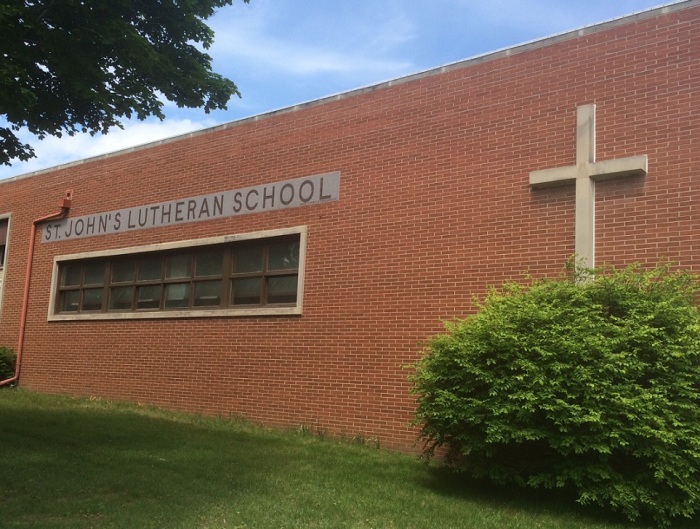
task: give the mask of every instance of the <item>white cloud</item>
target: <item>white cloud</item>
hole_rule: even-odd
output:
[[[275,75],[310,76],[322,74],[359,75],[373,74],[392,75],[408,71],[412,67],[411,60],[392,58],[391,54],[403,43],[414,37],[414,26],[400,9],[387,9],[393,2],[378,4],[371,14],[350,10],[340,13],[338,4],[320,4],[313,7],[296,5],[283,1],[257,0],[249,6],[238,6],[220,13],[211,23],[217,37],[210,53],[219,59],[218,68],[251,69],[258,73],[265,71]],[[293,17],[289,14],[293,10],[300,11]]]
[[[472,17],[493,31],[525,31],[533,35],[533,38],[540,38],[589,25],[654,7],[654,1],[642,0],[588,0],[584,2],[562,2],[558,0],[490,0],[486,2],[474,2],[470,0],[457,0],[459,4],[470,12]],[[448,0],[449,4],[455,0]],[[657,3],[664,3],[662,0]]]
[[[409,61],[393,61],[353,54],[348,54],[337,51],[317,49],[303,44],[292,45],[272,39],[260,42],[253,46],[246,46],[246,36],[229,34],[225,37],[226,45],[238,58],[262,68],[282,74],[289,74],[297,76],[305,76],[321,74],[333,74],[382,73],[396,71],[403,71],[411,66]]]

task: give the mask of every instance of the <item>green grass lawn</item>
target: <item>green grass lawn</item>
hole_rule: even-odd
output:
[[[35,394],[13,389],[0,390],[0,529],[162,528],[166,529],[247,528],[330,528],[591,529],[617,529],[638,527],[583,508],[549,492],[505,491],[468,480],[408,455],[395,454],[355,443],[335,441],[310,434],[271,430],[236,421],[169,413],[151,408]]]

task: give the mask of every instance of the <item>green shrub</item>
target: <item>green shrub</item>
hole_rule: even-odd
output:
[[[604,270],[582,282],[580,277],[535,281],[528,285],[509,283],[489,293],[476,314],[460,322],[447,324],[447,333],[432,338],[411,379],[417,399],[416,423],[421,425],[426,455],[433,455],[438,447],[447,448],[449,462],[456,469],[497,482],[533,487],[572,488],[581,504],[594,503],[624,513],[630,520],[648,514],[662,527],[678,516],[692,517],[700,500],[700,313],[692,302],[697,288],[695,277],[660,266],[648,272],[634,266],[621,271]]]
[[[15,372],[16,358],[15,352],[11,349],[1,346],[0,347],[0,381],[8,379],[14,376]]]

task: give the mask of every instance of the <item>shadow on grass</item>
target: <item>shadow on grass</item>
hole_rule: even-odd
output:
[[[643,529],[656,527],[651,520],[630,521],[620,513],[615,513],[594,505],[582,506],[575,501],[577,496],[573,490],[559,489],[553,490],[528,488],[515,486],[501,486],[487,480],[475,479],[463,473],[456,472],[445,466],[432,466],[418,481],[420,485],[440,495],[474,501],[496,507],[518,510],[536,515],[544,514],[577,519],[584,523],[587,519],[591,525],[615,528]],[[700,525],[700,521],[697,516],[692,520],[678,519],[672,527],[676,529],[697,529]]]
[[[576,504],[562,492],[505,489],[469,479],[446,468],[434,468],[411,457],[351,444],[263,429],[242,421],[221,420],[165,412],[156,409],[14,392],[0,392],[0,528],[5,529],[78,529],[99,528],[238,529],[242,528],[335,529],[403,528],[477,529],[623,529],[641,527]],[[698,527],[691,522],[678,528]]]
[[[244,497],[264,493],[268,479],[284,467],[288,454],[278,439],[267,437],[252,438],[248,433],[212,429],[210,420],[206,429],[189,422],[186,429],[176,421],[115,409],[100,411],[82,409],[78,406],[64,406],[47,409],[0,409],[2,456],[0,460],[0,506],[4,528],[34,527],[51,528],[110,527],[195,527],[202,508],[206,506],[208,517],[215,506],[233,505]]]

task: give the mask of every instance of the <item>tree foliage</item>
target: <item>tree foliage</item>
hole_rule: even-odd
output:
[[[700,503],[700,314],[693,302],[697,282],[691,275],[659,267],[648,272],[631,266],[623,271],[605,270],[586,281],[567,279],[535,281],[528,285],[510,283],[490,292],[473,317],[447,325],[447,333],[432,338],[411,379],[418,400],[416,422],[422,425],[426,453],[433,454],[437,447],[447,446],[451,465],[474,476],[523,486],[572,489],[582,504],[593,503],[619,510],[632,519],[649,514],[662,526],[677,516],[691,517]]]
[[[35,155],[31,146],[20,141],[14,132],[24,127],[37,136],[106,132],[112,127],[120,125],[120,119],[134,116],[140,119],[153,115],[163,119],[161,96],[183,107],[203,107],[205,111],[224,108],[232,95],[240,95],[233,82],[211,71],[211,57],[204,52],[213,43],[213,31],[203,22],[220,7],[232,4],[232,0],[5,0],[0,4],[0,115],[10,126],[0,127],[0,163],[9,164],[12,159],[26,160]]]

